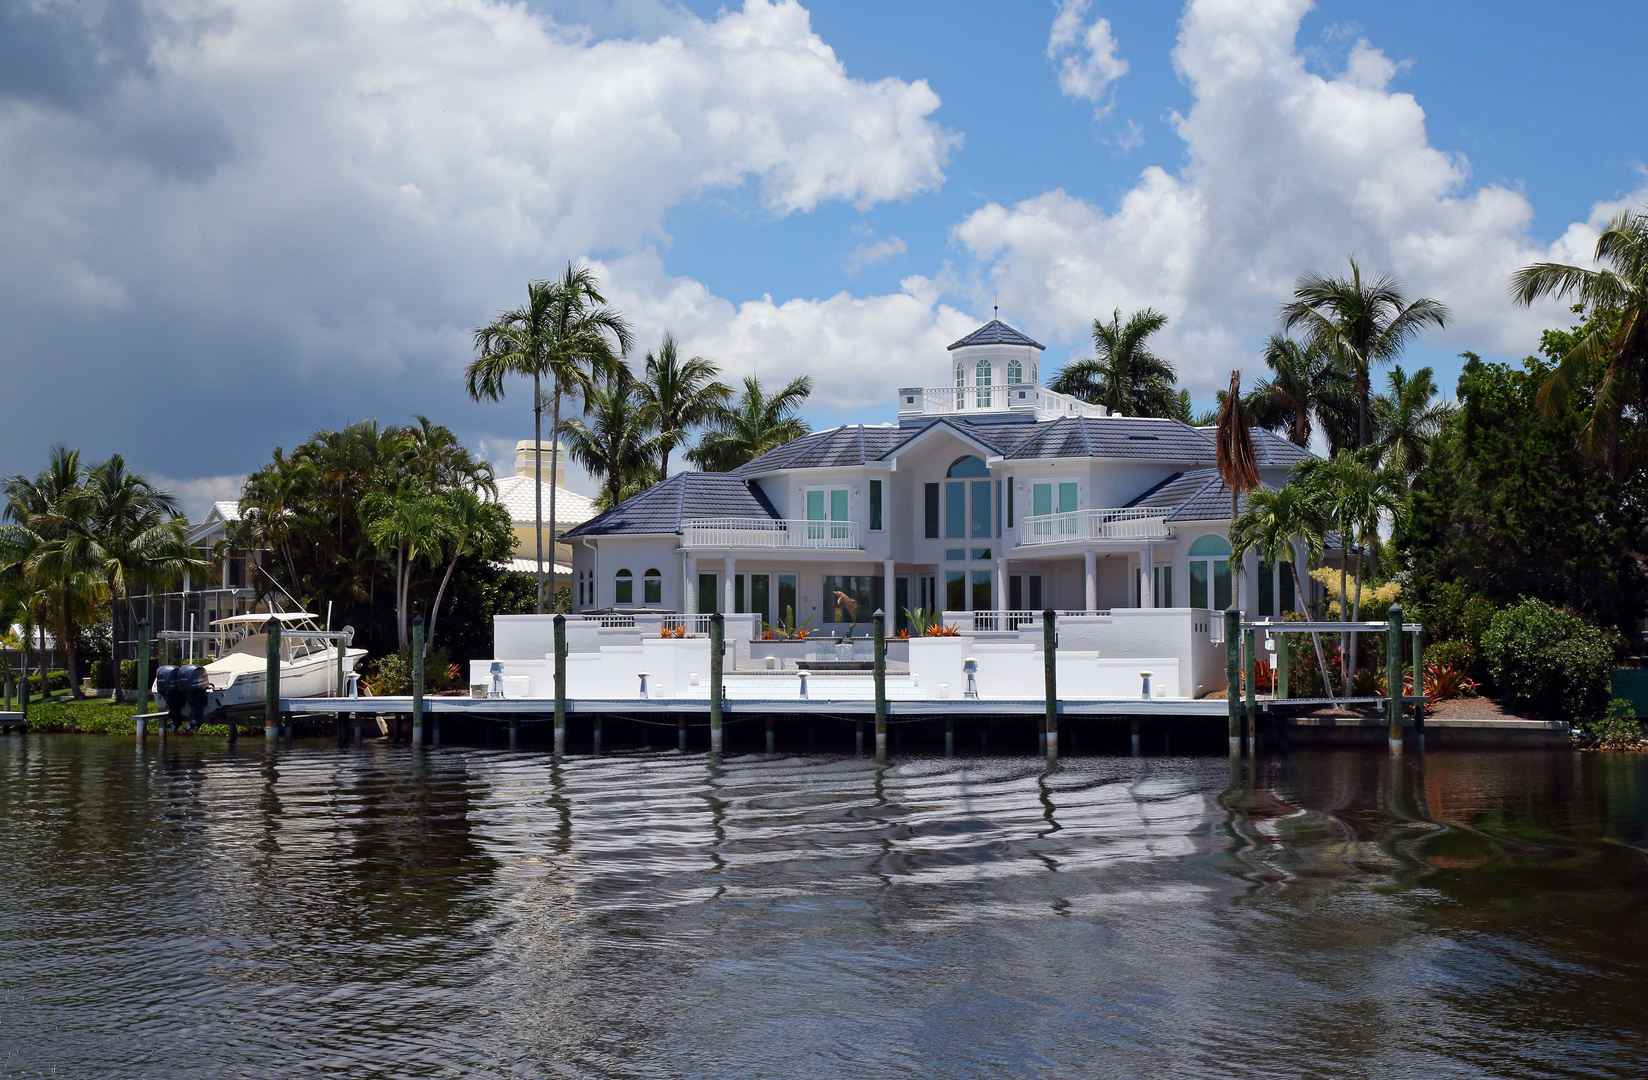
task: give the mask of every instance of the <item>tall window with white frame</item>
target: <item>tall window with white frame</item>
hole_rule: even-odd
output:
[[[628,568],[617,570],[615,577],[615,588],[614,601],[615,605],[632,605],[634,601],[634,587],[633,574]]]
[[[955,366],[955,409],[959,411],[965,408],[965,367],[959,360]]]
[[[976,390],[976,404],[979,409],[989,408],[991,404],[991,390],[993,378],[991,364],[987,359],[980,359],[976,366],[975,380]]]
[[[835,488],[814,488],[803,491],[807,522],[806,529],[806,539],[815,544],[841,546],[850,539],[851,532],[849,488]]]
[[[1189,605],[1193,608],[1207,608],[1218,611],[1228,609],[1232,601],[1232,583],[1230,563],[1231,548],[1227,540],[1216,534],[1207,534],[1197,539],[1190,548],[1188,565],[1189,589]]]
[[[1023,383],[1023,366],[1021,361],[1016,358],[1010,358],[1007,368],[1007,383],[1010,385],[1017,385]]]

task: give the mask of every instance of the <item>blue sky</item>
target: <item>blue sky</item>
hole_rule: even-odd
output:
[[[1632,50],[1648,26],[1642,5],[1305,4],[1302,0],[1193,0],[1185,5],[1103,3],[684,3],[578,0],[517,8],[481,0],[426,0],[389,9],[352,1],[23,0],[0,8],[0,350],[9,406],[0,428],[0,472],[34,471],[54,440],[127,457],[178,485],[193,506],[234,493],[240,475],[318,427],[425,412],[498,461],[529,431],[525,395],[481,407],[460,398],[469,331],[568,260],[593,259],[649,346],[667,328],[738,375],[815,376],[814,423],[888,420],[896,386],[942,381],[943,347],[1000,302],[1003,316],[1050,345],[1050,366],[1082,352],[1093,316],[1152,304],[1171,315],[1161,344],[1200,403],[1254,357],[1292,278],[1306,267],[1335,271],[1350,252],[1454,307],[1455,325],[1415,346],[1406,366],[1430,363],[1450,388],[1461,348],[1504,358],[1528,353],[1559,310],[1517,311],[1504,300],[1504,275],[1531,259],[1583,260],[1606,214],[1644,202],[1645,127]],[[68,395],[72,408],[28,408]]]

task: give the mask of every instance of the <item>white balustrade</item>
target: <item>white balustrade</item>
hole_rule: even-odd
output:
[[[1039,421],[1068,416],[1098,418],[1109,414],[1105,408],[1066,394],[1057,393],[1031,383],[1005,385],[922,388],[904,388],[899,391],[899,411],[901,416],[924,415],[948,415],[996,412],[1029,412]]]
[[[682,547],[689,548],[830,549],[860,549],[859,524],[855,521],[788,519],[713,519],[684,522],[682,526]]]
[[[1167,510],[1162,508],[1106,508],[1080,510],[1056,514],[1026,516],[1018,523],[1019,547],[1091,541],[1100,542],[1154,541],[1166,539],[1171,534],[1166,522]]]

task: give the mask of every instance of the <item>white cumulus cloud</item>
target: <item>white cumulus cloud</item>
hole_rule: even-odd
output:
[[[1060,89],[1064,94],[1094,102],[1100,115],[1107,112],[1111,85],[1130,70],[1127,61],[1119,55],[1119,47],[1108,19],[1098,18],[1090,23],[1084,22],[1092,0],[1057,0],[1057,11],[1051,28],[1046,54],[1058,67]]]

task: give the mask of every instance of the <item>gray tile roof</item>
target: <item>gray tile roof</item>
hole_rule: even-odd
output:
[[[629,535],[680,533],[682,521],[725,518],[776,519],[778,514],[757,483],[732,473],[681,472],[563,535],[567,537],[621,534]]]
[[[1215,449],[1212,439],[1196,429],[1174,420],[1112,416],[1099,418],[1068,417],[1029,424],[1015,423],[962,422],[957,425],[999,449],[1005,459],[1032,459],[1062,457],[1083,457],[1141,459],[1193,462],[1213,460]]]
[[[912,436],[909,430],[891,426],[847,425],[809,434],[753,460],[735,471],[740,475],[749,476],[782,469],[863,465],[867,462],[880,459],[890,450]]]
[[[1307,449],[1299,447],[1281,435],[1260,427],[1251,427],[1250,434],[1257,463],[1265,467],[1290,467],[1302,461],[1317,456]],[[1206,426],[1195,429],[1211,438],[1215,437],[1216,426]]]
[[[948,351],[968,346],[1001,344],[1030,346],[1042,351],[1045,347],[1021,332],[996,318],[992,320],[949,346]]]
[[[1231,519],[1231,493],[1214,469],[1203,469],[1175,474],[1126,505],[1130,507],[1161,508],[1171,510],[1165,519],[1170,523],[1185,521],[1225,521]],[[1240,501],[1239,508],[1246,505],[1245,495]],[[1261,485],[1268,490],[1273,490],[1267,485]]]

